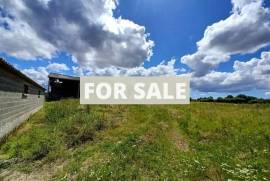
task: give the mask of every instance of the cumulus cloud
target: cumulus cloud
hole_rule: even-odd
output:
[[[217,54],[208,54],[200,52],[198,52],[193,54],[184,56],[181,58],[181,62],[187,65],[193,70],[194,70],[193,75],[196,76],[202,76],[209,72],[209,70],[216,68],[220,63],[228,61],[231,58],[227,55]]]
[[[52,58],[54,53],[56,49],[53,45],[40,38],[37,33],[33,30],[29,24],[25,23],[20,20],[15,19],[15,17],[7,12],[8,11],[1,6],[4,2],[1,2],[4,0],[0,0],[0,38],[2,43],[0,45],[0,52],[4,52],[8,54],[19,58],[28,59],[32,59],[41,57],[46,58]],[[20,4],[13,4],[15,9],[21,7]],[[9,1],[14,3],[15,1]]]
[[[37,67],[39,68],[35,68],[23,69],[22,72],[29,77],[34,80],[41,85],[46,88],[48,84],[48,76],[49,74],[46,68],[44,67]]]
[[[173,59],[165,63],[165,60],[156,66],[153,66],[149,68],[142,67],[142,66],[131,68],[107,67],[109,68],[97,69],[73,67],[73,72],[79,76],[84,75],[106,76],[171,76],[179,74],[179,72],[183,72],[185,70],[181,69],[178,69],[174,67],[176,61],[177,60]]]
[[[193,54],[184,56],[181,58],[181,62],[188,65],[192,69],[194,70],[194,76],[203,76],[208,72],[216,68],[221,63],[225,62],[229,60],[231,55],[253,53],[262,48],[270,44],[270,9],[263,6],[263,0],[232,0],[233,6],[233,10],[231,15],[227,19],[219,21],[208,27],[205,31],[204,36],[197,44],[198,50]]]
[[[41,85],[46,88],[48,84],[48,78],[49,72],[63,73],[61,72],[66,71],[70,70],[70,69],[67,65],[63,64],[55,63],[51,63],[46,66],[42,66],[35,68],[34,67],[26,69],[23,69],[22,72],[29,77],[34,80]]]
[[[74,75],[77,76],[175,76],[186,71],[185,69],[181,68],[175,68],[175,63],[176,61],[177,60],[173,59],[167,62],[164,61],[157,65],[149,68],[146,68],[142,66],[131,68],[125,68],[110,66],[112,67],[102,68],[94,68],[86,67],[72,66],[72,70]],[[52,63],[46,66],[42,66],[35,68],[23,69],[22,72],[46,88],[48,83],[48,78],[49,72],[55,71],[54,72],[62,73],[64,71],[69,70],[71,69],[64,64]]]
[[[253,3],[251,2],[256,2],[261,1],[263,0],[232,0],[233,7],[233,11],[238,11],[242,9],[242,8],[248,4]]]
[[[63,71],[67,71],[70,70],[68,66],[67,68],[67,65],[62,63],[52,63],[47,66],[47,70],[57,72]]]
[[[201,77],[193,77],[191,83],[193,88],[203,92],[235,92],[246,91],[254,89],[270,90],[270,52],[262,52],[261,58],[254,58],[250,60],[245,62],[238,61],[234,61],[233,72],[221,72],[213,71]]]
[[[149,60],[152,54],[153,41],[149,40],[145,27],[138,25],[131,21],[113,16],[113,11],[117,6],[116,1],[110,0],[17,0],[0,0],[0,23],[6,26],[0,26],[0,38],[3,43],[0,46],[0,51],[22,59],[51,58],[59,52],[66,52],[73,55],[75,61],[82,67],[93,67],[102,68],[110,66],[114,66],[126,68],[140,66],[145,60]]]

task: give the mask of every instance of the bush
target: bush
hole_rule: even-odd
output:
[[[98,119],[94,121],[94,124],[95,130],[100,131],[105,129],[106,127],[105,121],[100,120],[102,119]]]
[[[65,141],[68,147],[71,147],[82,144],[89,140],[93,140],[95,134],[96,128],[95,130],[95,125],[93,121],[93,115],[85,113],[78,113],[73,116],[66,119],[65,126],[62,131],[65,135]]]
[[[69,129],[65,137],[66,143],[68,147],[72,147],[83,144],[84,143],[88,141],[89,141],[93,140],[95,133],[95,131],[92,126],[90,127],[86,126],[82,128],[76,128],[76,127],[73,129]]]

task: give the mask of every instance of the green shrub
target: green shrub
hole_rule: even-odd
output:
[[[94,126],[96,131],[100,131],[105,129],[106,128],[106,124],[105,121],[104,121],[100,119],[96,119],[94,122]]]
[[[74,116],[68,118],[66,122],[66,126],[63,129],[65,130],[62,130],[65,135],[65,141],[69,148],[70,147],[71,147],[82,144],[89,140],[93,140],[95,134],[95,130],[93,122],[93,116],[86,113],[80,113],[73,115]]]

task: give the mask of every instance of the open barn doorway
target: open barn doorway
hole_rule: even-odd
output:
[[[79,98],[80,96],[80,81],[79,77],[75,77],[67,76],[59,74],[50,74],[49,77],[49,86],[48,84],[49,98],[52,100],[59,100],[65,98]]]

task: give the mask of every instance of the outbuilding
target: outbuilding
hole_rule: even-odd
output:
[[[78,77],[69,76],[60,74],[51,73],[48,77],[49,79],[48,89],[49,93],[49,98],[52,100],[57,100],[65,98],[79,98],[80,96],[80,78]]]
[[[28,119],[30,115],[38,111],[43,106],[45,97],[45,89],[40,85],[18,70],[11,65],[7,63],[4,59],[0,58],[0,139],[1,139],[17,127],[26,120]]]

